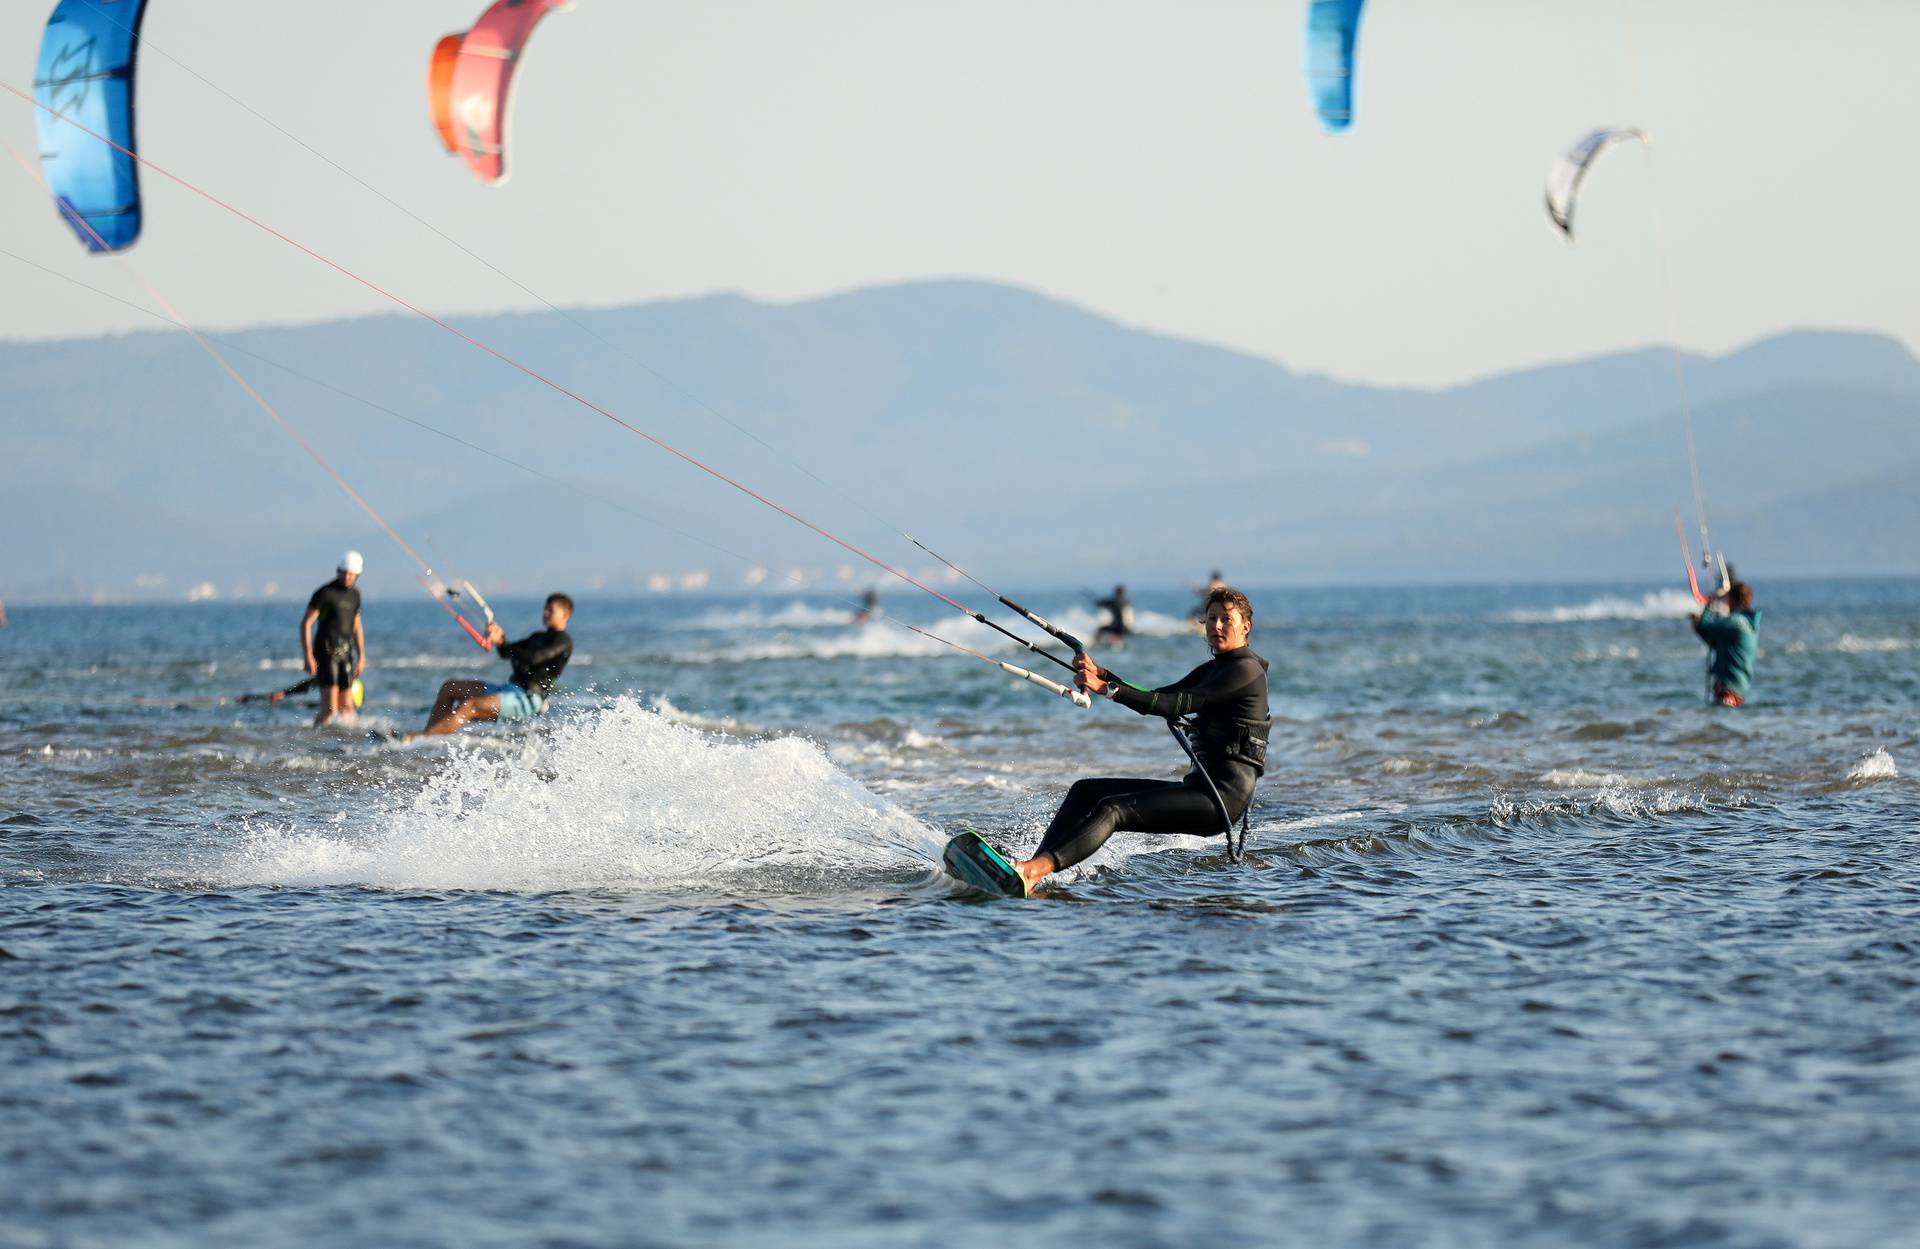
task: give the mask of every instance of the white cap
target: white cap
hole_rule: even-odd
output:
[[[338,567],[338,571],[355,575],[361,574],[363,570],[363,557],[358,551],[349,550],[342,556]]]

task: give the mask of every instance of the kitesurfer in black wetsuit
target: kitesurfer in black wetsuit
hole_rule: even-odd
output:
[[[1117,649],[1123,648],[1127,637],[1133,632],[1134,618],[1133,607],[1125,585],[1116,585],[1111,597],[1096,601],[1095,607],[1108,613],[1108,620],[1100,625],[1095,634],[1095,644],[1107,645]]]
[[[306,672],[316,680],[322,691],[321,707],[314,724],[323,725],[336,716],[351,718],[354,710],[351,689],[365,669],[364,631],[361,616],[361,596],[355,585],[363,569],[363,559],[358,551],[347,551],[340,561],[337,578],[313,592],[299,628]]]
[[[543,630],[509,644],[497,622],[488,624],[487,635],[498,655],[513,666],[508,682],[492,683],[469,679],[449,680],[442,685],[421,737],[452,733],[472,722],[509,722],[541,715],[553,685],[572,657],[572,641],[566,630],[575,604],[567,594],[555,593],[546,598],[543,611]]]
[[[1205,612],[1207,636],[1214,657],[1171,685],[1145,692],[1120,683],[1083,653],[1075,657],[1076,684],[1140,713],[1171,719],[1193,716],[1192,741],[1205,776],[1195,770],[1179,781],[1132,778],[1085,779],[1073,784],[1032,857],[1015,865],[1030,887],[1046,876],[1089,858],[1117,831],[1208,836],[1223,833],[1247,811],[1264,764],[1270,722],[1267,697],[1267,662],[1248,648],[1253,613],[1245,595],[1224,586],[1209,593]],[[1216,803],[1206,779],[1210,777],[1226,810]]]

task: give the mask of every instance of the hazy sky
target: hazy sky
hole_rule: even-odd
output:
[[[1880,329],[1920,347],[1920,248],[1912,240],[1920,3],[1876,0],[1821,6],[1765,0],[1511,0],[1476,4],[1375,0],[1362,23],[1354,130],[1334,138],[1319,133],[1300,78],[1304,0],[716,0],[680,5],[588,0],[542,24],[522,65],[507,186],[487,189],[438,146],[425,107],[425,61],[438,36],[469,24],[483,0],[337,0],[325,8],[244,0],[151,0],[137,101],[143,153],[430,309],[460,313],[537,306],[533,300],[190,76],[175,57],[558,304],[606,305],[726,290],[783,301],[913,278],[963,276],[1019,283],[1132,324],[1252,351],[1296,369],[1373,382],[1435,384],[1661,340],[1715,352],[1795,326]],[[383,309],[378,298],[150,174],[145,238],[129,255],[190,318],[207,326],[299,323]],[[0,337],[85,336],[149,324],[135,314],[0,258]],[[34,178],[0,156],[0,245],[129,296],[139,291],[112,262],[85,256]],[[1588,185],[1574,250],[1552,234],[1539,204],[1546,167],[1577,136],[1599,124],[1641,124],[1658,140],[1653,157],[1616,149]],[[0,5],[0,80],[28,90],[49,1]],[[33,109],[0,96],[0,139],[34,152]]]

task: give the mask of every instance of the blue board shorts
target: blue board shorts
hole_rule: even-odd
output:
[[[484,688],[484,693],[497,696],[499,705],[497,720],[503,723],[529,719],[542,714],[546,700],[540,696],[510,682],[506,683],[489,683]]]

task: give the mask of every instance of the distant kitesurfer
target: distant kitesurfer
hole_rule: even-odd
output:
[[[876,588],[870,587],[863,592],[861,608],[854,615],[854,623],[863,625],[871,621],[877,613],[879,608],[879,594]]]
[[[1095,606],[1108,613],[1108,619],[1100,625],[1095,634],[1095,642],[1119,649],[1124,647],[1125,640],[1134,630],[1134,610],[1124,584],[1118,584],[1109,598],[1096,601]]]
[[[1757,632],[1761,612],[1753,608],[1753,593],[1749,584],[1734,580],[1722,594],[1715,595],[1692,618],[1692,628],[1709,648],[1710,699],[1717,705],[1737,708],[1743,706],[1749,691],[1757,648]]]
[[[6,628],[8,623],[5,608],[4,601],[0,599],[0,628]]]
[[[565,630],[575,606],[572,599],[562,592],[547,597],[543,611],[544,629],[516,642],[508,643],[499,624],[489,622],[486,635],[500,657],[513,666],[508,682],[490,683],[473,679],[455,679],[443,683],[422,733],[414,736],[432,736],[455,732],[469,723],[495,721],[504,723],[527,719],[542,714],[553,685],[571,658],[573,641]]]
[[[355,714],[350,691],[365,669],[365,647],[360,592],[354,587],[364,568],[361,553],[349,550],[342,556],[335,579],[316,590],[310,599],[299,630],[306,672],[317,679],[322,691],[321,707],[314,723],[322,726],[336,716],[350,718]]]
[[[1073,784],[1031,858],[1015,865],[1030,887],[1049,874],[1086,860],[1116,831],[1207,836],[1223,833],[1250,805],[1257,778],[1263,773],[1269,728],[1267,662],[1248,647],[1253,611],[1245,595],[1224,585],[1209,595],[1206,608],[1207,639],[1214,657],[1171,685],[1147,692],[1120,683],[1083,653],[1075,656],[1076,685],[1105,696],[1138,713],[1173,719],[1193,715],[1192,742],[1206,776],[1195,770],[1179,781],[1130,778],[1084,779]],[[1217,805],[1207,782],[1209,776],[1226,809]]]
[[[1207,584],[1198,591],[1200,598],[1190,617],[1199,627],[1198,631],[1204,633],[1208,608],[1214,594],[1218,591],[1226,587],[1222,572],[1216,569],[1210,573]]]

